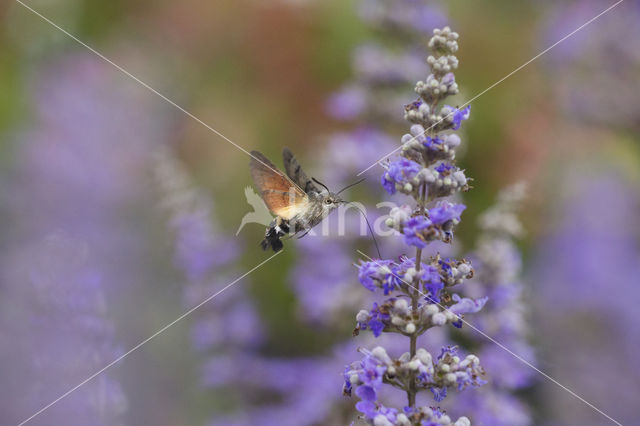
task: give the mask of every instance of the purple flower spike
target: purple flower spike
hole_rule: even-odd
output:
[[[461,122],[469,118],[469,107],[458,110],[445,105],[439,108],[445,98],[459,91],[452,71],[459,65],[456,56],[458,35],[447,28],[435,30],[428,44],[435,56],[429,56],[427,61],[432,71],[425,81],[417,82],[415,91],[420,95],[419,99],[405,106],[405,119],[411,123],[410,131],[402,137],[401,157],[391,162],[381,180],[382,185],[389,194],[400,192],[413,198],[416,202],[414,206],[397,207],[391,210],[384,224],[403,235],[403,243],[415,250],[416,258],[400,257],[399,261],[371,261],[360,264],[359,278],[362,285],[370,291],[383,289],[384,300],[376,300],[371,310],[360,310],[356,316],[355,335],[367,330],[382,341],[382,334],[396,333],[409,339],[410,351],[397,358],[390,357],[381,345],[371,351],[363,350],[365,357],[360,363],[354,363],[344,376],[348,382],[343,388],[348,392],[355,386],[360,401],[355,405],[368,425],[468,426],[471,422],[464,416],[454,421],[440,409],[416,406],[418,392],[431,391],[436,402],[442,402],[451,392],[484,385],[483,370],[476,355],[458,356],[454,347],[445,347],[437,360],[426,349],[418,347],[418,337],[430,329],[447,325],[461,326],[462,314],[479,312],[489,297],[468,298],[453,292],[454,287],[473,277],[473,269],[469,261],[444,258],[435,253],[429,258],[425,253],[433,241],[451,242],[454,230],[466,206],[441,199],[468,188],[466,175],[455,164],[455,152],[461,140],[450,131],[460,128]],[[409,404],[402,410],[384,406],[378,399],[379,390],[394,387],[406,391]]]

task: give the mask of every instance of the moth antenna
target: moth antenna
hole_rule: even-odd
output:
[[[347,189],[356,185],[364,181],[367,178],[363,178],[349,185],[348,185],[342,189],[338,192],[337,193],[338,195]]]
[[[330,192],[329,188],[324,184],[316,179],[317,178],[312,177],[312,180],[316,183],[320,185],[326,189],[328,193],[329,192]]]
[[[382,259],[382,256],[380,252],[379,247],[372,228],[365,213],[359,208],[359,206],[353,203],[344,201],[346,204],[350,204],[352,205],[361,213],[365,220],[367,224],[370,233],[374,242],[375,247],[379,258]]]

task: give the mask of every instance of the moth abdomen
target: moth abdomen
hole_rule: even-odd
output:
[[[290,230],[290,227],[287,221],[280,218],[276,218],[275,220],[271,222],[265,233],[265,238],[261,241],[260,245],[262,249],[266,251],[270,248],[275,252],[279,251],[283,248],[283,244],[280,238],[288,234]]]

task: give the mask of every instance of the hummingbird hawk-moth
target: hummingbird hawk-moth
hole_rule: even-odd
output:
[[[303,232],[300,238],[307,234],[313,227],[320,223],[334,210],[341,204],[348,203],[338,195],[344,190],[362,181],[358,181],[336,193],[332,192],[323,184],[314,178],[309,178],[303,170],[292,153],[288,148],[283,148],[283,155],[284,167],[286,174],[282,172],[268,159],[261,153],[257,151],[251,151],[250,168],[252,177],[261,197],[272,214],[276,216],[267,228],[263,239],[260,244],[264,250],[272,249],[277,252],[283,248],[282,237]]]

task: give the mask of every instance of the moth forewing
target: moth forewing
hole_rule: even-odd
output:
[[[307,194],[292,181],[281,172],[262,154],[256,151],[252,151],[252,158],[250,164],[251,173],[254,183],[258,188],[261,196],[268,208],[273,214],[282,218],[288,220],[295,216],[308,201]]]

